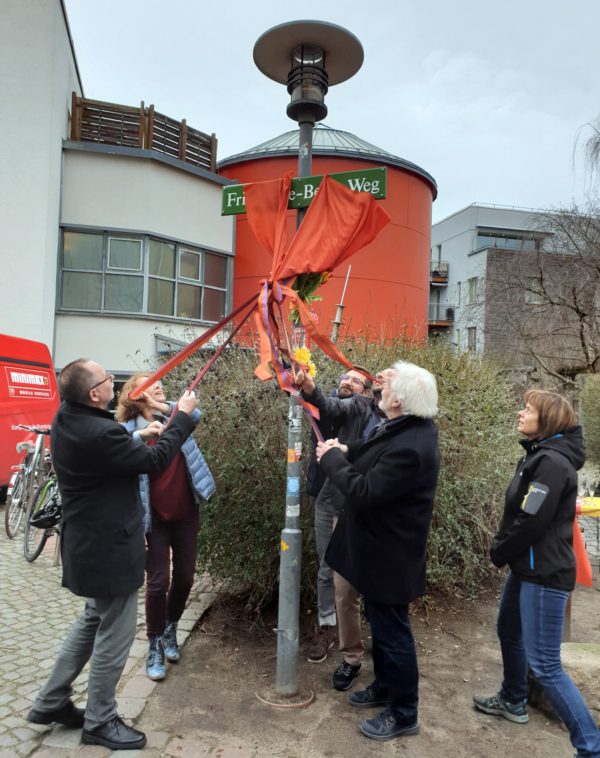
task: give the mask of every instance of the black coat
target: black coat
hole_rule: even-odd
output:
[[[310,395],[303,394],[305,398],[319,409],[322,421],[336,431],[328,436],[337,436],[340,442],[345,443],[362,439],[368,425],[374,426],[382,422],[386,418],[378,408],[378,401],[373,398],[364,395],[354,394],[347,398],[340,398],[335,395],[324,395],[319,388],[315,386],[315,391]],[[344,496],[331,480],[324,478],[317,496],[338,514],[344,506]],[[323,469],[319,469],[325,477]]]
[[[492,542],[491,561],[498,567],[508,564],[512,572],[519,578],[556,589],[571,591],[575,586],[576,566],[573,548],[573,532],[577,492],[577,470],[584,464],[585,456],[581,427],[577,427],[544,441],[522,441],[526,454],[519,462],[514,476],[506,491],[504,514],[498,533]]]
[[[62,584],[75,594],[86,597],[110,597],[132,593],[143,584],[145,559],[143,512],[139,492],[139,474],[163,471],[167,467],[195,426],[188,413],[178,412],[167,429],[153,447],[134,441],[123,427],[115,421],[110,413],[90,406],[62,403],[52,424],[51,434],[52,460],[57,474],[63,507],[61,545],[63,572]]]
[[[425,592],[426,558],[426,545],[439,469],[439,457],[436,428],[433,421],[410,416],[404,416],[387,422],[379,433],[364,443],[351,443],[348,461],[337,448],[327,452],[320,461],[326,473],[345,496],[345,505],[325,556],[326,562],[369,600],[383,604],[405,605]]]

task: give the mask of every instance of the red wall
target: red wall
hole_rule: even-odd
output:
[[[382,337],[403,336],[422,341],[427,337],[432,190],[425,180],[398,167],[387,166],[387,199],[379,201],[392,218],[391,222],[370,245],[364,248],[334,271],[332,279],[318,290],[324,301],[313,305],[319,317],[320,330],[329,336],[349,264],[353,266],[345,297],[345,305],[340,335]],[[234,308],[258,290],[258,281],[269,274],[271,266],[270,256],[254,237],[243,214],[237,217],[236,248],[234,271]],[[296,176],[297,158],[291,157],[267,158],[243,162],[223,168],[220,173],[241,183],[278,178],[291,168]],[[382,165],[374,162],[331,156],[313,156],[313,175],[339,172]],[[289,211],[290,234],[294,231],[296,211]]]

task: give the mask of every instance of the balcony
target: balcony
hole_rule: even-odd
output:
[[[82,98],[73,93],[72,98],[71,125],[71,140],[106,144],[132,148],[140,148],[160,152],[216,174],[217,148],[217,140],[214,133],[210,135],[188,127],[185,120],[179,122],[155,111],[153,104],[145,108],[143,101],[138,108]]]
[[[449,265],[448,261],[432,261],[430,263],[430,284],[433,286],[446,286],[448,283],[448,273]]]
[[[428,325],[430,329],[448,329],[454,324],[455,310],[454,305],[443,303],[429,303]]]

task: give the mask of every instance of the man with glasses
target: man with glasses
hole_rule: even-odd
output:
[[[115,691],[136,633],[138,589],[144,582],[145,551],[142,506],[139,493],[139,474],[160,472],[167,468],[195,427],[191,416],[197,404],[194,393],[185,392],[167,429],[157,420],[149,425],[133,439],[106,409],[113,398],[113,377],[95,362],[83,357],[67,365],[59,375],[58,386],[62,401],[51,428],[52,457],[62,498],[61,554],[63,570],[62,585],[86,600],[83,613],[72,627],[59,653],[51,675],[38,694],[27,718],[31,722],[41,724],[59,723],[71,728],[83,727],[82,743],[102,745],[114,750],[143,748],[146,742],[145,734],[124,723],[116,712]],[[74,706],[70,698],[73,682],[89,660],[90,664],[86,712]],[[153,447],[141,443],[161,435]]]
[[[344,496],[331,480],[326,479],[315,501],[315,526],[317,549],[320,561],[317,585],[317,595],[319,627],[307,650],[308,661],[315,663],[322,662],[327,658],[328,650],[335,644],[337,632],[342,660],[333,675],[333,688],[340,690],[349,689],[360,670],[364,651],[360,623],[360,596],[348,582],[327,565],[324,556],[339,515],[344,506]],[[322,420],[338,428],[337,437],[343,442],[358,439],[365,439],[373,428],[381,423],[384,417],[379,410],[372,393],[372,381],[365,376],[360,367],[356,367],[340,377],[337,397],[325,396],[309,375],[301,371],[295,377],[296,384],[300,387],[307,400],[319,408]]]

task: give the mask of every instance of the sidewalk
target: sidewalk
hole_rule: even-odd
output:
[[[43,554],[31,565],[24,559],[22,531],[14,540],[8,539],[3,529],[0,535],[0,651],[0,758],[11,758],[36,754],[36,758],[65,758],[89,756],[100,758],[114,754],[110,750],[99,747],[81,746],[80,741],[81,731],[30,724],[25,717],[40,686],[46,678],[54,662],[56,654],[68,630],[83,608],[83,601],[61,586],[61,568],[52,566],[53,545],[47,544]],[[118,712],[126,718],[137,719],[141,714],[156,684],[145,677],[144,669],[147,646],[144,621],[143,592],[139,594],[138,631],[118,691]],[[200,617],[210,605],[216,594],[211,582],[200,578],[193,587],[188,604],[178,628],[179,644],[184,643]],[[84,701],[87,681],[87,668],[74,684],[74,701],[79,705]],[[160,747],[167,748],[169,735],[162,735]],[[131,758],[143,751],[127,751]],[[0,517],[3,521],[5,509],[1,507]]]

